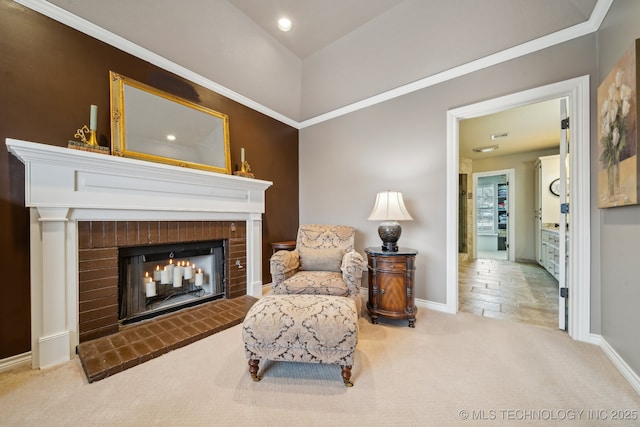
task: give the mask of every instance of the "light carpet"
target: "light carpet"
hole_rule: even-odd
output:
[[[89,385],[77,359],[47,370],[21,369],[0,374],[0,426],[317,426],[360,425],[376,426],[589,425],[639,425],[640,398],[597,346],[573,341],[566,333],[503,320],[478,317],[468,313],[453,315],[420,309],[415,329],[406,327],[406,322],[392,322],[373,325],[366,316],[359,320],[360,331],[353,372],[354,387],[346,388],[342,383],[339,366],[277,362],[261,362],[262,382],[253,382],[248,373],[239,325],[98,382]],[[615,420],[626,412],[636,420]]]

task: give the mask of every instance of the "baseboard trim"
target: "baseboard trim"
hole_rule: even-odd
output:
[[[415,302],[416,307],[420,307],[446,313],[452,313],[448,309],[447,305],[443,303],[439,303],[427,300],[421,299],[416,298],[414,302]],[[360,287],[360,294],[364,296],[365,300],[368,299],[368,288],[364,287]]]
[[[0,360],[0,372],[4,372],[12,369],[20,365],[25,364],[31,364],[32,359],[32,355],[31,351],[25,353],[13,356]]]
[[[599,335],[591,334],[591,339],[598,344],[605,354],[623,376],[629,383],[636,392],[640,395],[640,378],[615,350],[603,337]]]
[[[420,307],[436,311],[448,313],[451,313],[447,305],[443,303],[439,303],[427,300],[419,299],[415,299],[415,306]]]

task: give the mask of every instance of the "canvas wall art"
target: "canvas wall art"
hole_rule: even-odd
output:
[[[618,206],[634,205],[639,203],[638,146],[638,135],[637,124],[638,120],[637,97],[638,77],[637,73],[638,63],[638,50],[640,46],[640,38],[633,43],[600,85],[597,92],[598,114],[598,199],[600,208],[606,208]]]

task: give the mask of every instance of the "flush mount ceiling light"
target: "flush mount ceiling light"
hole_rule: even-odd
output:
[[[172,134],[168,134],[166,137],[167,140],[170,141],[174,141],[176,140],[176,136]]]
[[[491,152],[497,150],[499,147],[499,145],[495,144],[497,145],[493,145],[480,147],[471,148],[474,152],[483,153]]]
[[[508,132],[502,132],[504,133],[500,133],[492,134],[490,138],[492,139],[490,140],[495,140],[507,137],[508,136]]]
[[[284,32],[286,32],[290,31],[292,27],[292,23],[291,20],[285,17],[283,17],[279,19],[277,24],[279,29]]]

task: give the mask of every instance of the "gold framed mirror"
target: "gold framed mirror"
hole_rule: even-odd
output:
[[[229,174],[231,170],[228,116],[121,75],[110,70],[111,118],[111,150],[114,155]]]

